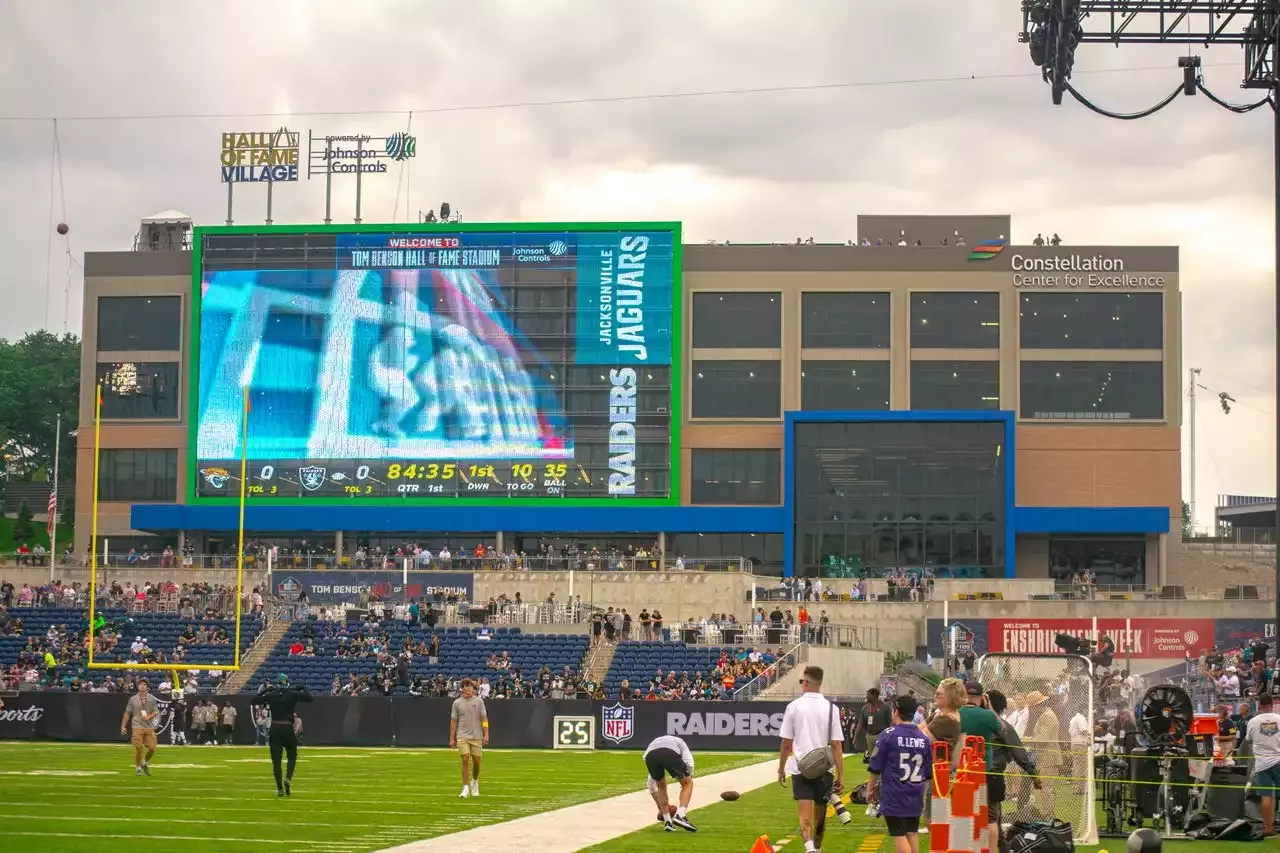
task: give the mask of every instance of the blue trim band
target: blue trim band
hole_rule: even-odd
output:
[[[1015,516],[1017,534],[1168,534],[1171,528],[1171,512],[1169,507],[1016,507]]]

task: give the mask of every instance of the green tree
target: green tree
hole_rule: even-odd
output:
[[[57,417],[61,413],[63,432],[60,472],[65,483],[74,478],[75,442],[70,433],[78,427],[78,408],[81,341],[71,333],[59,336],[44,330],[30,333],[16,342],[0,340],[0,451],[4,456],[6,476],[12,480],[34,481],[43,473],[46,480],[53,468]]]
[[[32,521],[33,514],[28,503],[24,498],[20,504],[17,515],[11,530],[11,536],[16,544],[29,544],[35,536],[35,528]]]
[[[1181,524],[1181,534],[1183,539],[1191,538],[1195,536],[1193,520],[1191,517],[1191,511],[1189,503],[1185,500],[1181,502],[1182,517]]]
[[[73,527],[76,520],[76,503],[74,486],[59,489],[58,497],[59,509],[59,524],[68,527]]]

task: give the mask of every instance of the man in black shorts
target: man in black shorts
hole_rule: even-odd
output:
[[[800,682],[804,692],[787,706],[779,733],[781,738],[778,773],[779,784],[785,786],[790,777],[805,853],[817,853],[823,841],[827,806],[833,793],[838,794],[843,790],[844,768],[842,749],[843,735],[836,706],[821,694],[824,670],[817,666],[806,666]],[[810,765],[811,757],[826,770]],[[809,773],[805,773],[801,766],[802,760]]]
[[[673,736],[660,736],[650,743],[643,755],[648,775],[648,789],[659,809],[659,814],[664,823],[665,832],[674,832],[677,826],[693,833],[697,831],[686,815],[693,791],[694,759],[687,745],[681,738]],[[673,816],[670,811],[665,776],[669,776],[680,784],[679,806]]]

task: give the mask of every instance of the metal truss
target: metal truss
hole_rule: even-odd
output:
[[[1280,43],[1280,0],[1067,0],[1064,7],[1077,6],[1080,29],[1075,43],[1108,44],[1154,44],[1241,45],[1245,51],[1244,88],[1276,88],[1275,50]],[[1022,42],[1031,42],[1032,34],[1043,24],[1037,20],[1036,7],[1043,7],[1044,3],[1023,0],[1024,26],[1018,38]]]

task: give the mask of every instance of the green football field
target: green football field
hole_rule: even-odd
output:
[[[128,745],[1,743],[0,796],[8,817],[0,834],[0,850],[45,850],[69,853],[132,853],[142,845],[150,849],[182,849],[185,853],[254,850],[319,853],[360,853],[640,790],[643,776],[637,753],[493,750],[487,753],[480,800],[459,799],[458,758],[448,750],[302,748],[292,798],[277,798],[265,747],[163,747],[157,756],[151,777],[135,777]],[[691,812],[700,832],[668,835],[658,825],[589,849],[602,853],[679,850],[683,853],[746,853],[757,836],[767,833],[772,841],[792,839],[783,850],[801,852],[789,792],[773,785],[747,793],[737,803],[716,802]],[[852,826],[831,825],[823,850],[887,853],[893,849],[880,822],[865,817],[856,806]],[[701,753],[697,756],[699,776],[756,763],[767,755]],[[1213,844],[1215,853],[1262,849],[1261,845]],[[1165,850],[1206,849],[1202,843],[1167,843]],[[1123,840],[1105,840],[1100,849],[1124,851]],[[697,802],[707,802],[713,792],[701,790]],[[860,781],[861,768],[849,780]]]

